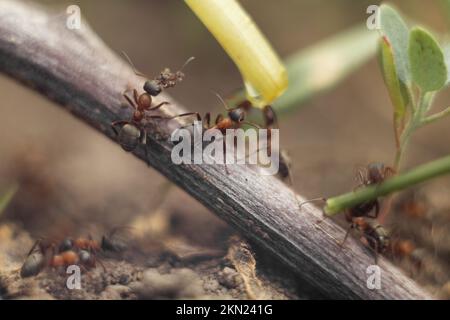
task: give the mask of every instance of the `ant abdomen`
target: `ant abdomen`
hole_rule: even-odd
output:
[[[147,80],[145,83],[143,88],[145,92],[149,93],[152,96],[156,96],[160,94],[162,90],[159,84],[154,80]]]
[[[135,150],[139,143],[139,139],[141,138],[141,130],[139,130],[136,126],[129,124],[125,124],[119,132],[118,139],[120,142],[120,144],[125,151],[130,152],[134,150]]]

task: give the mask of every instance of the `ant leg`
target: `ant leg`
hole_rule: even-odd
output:
[[[209,123],[211,123],[210,118],[211,120],[211,113],[209,112],[208,111],[205,115],[203,122],[204,127],[209,128],[207,129],[211,128],[211,124]]]
[[[104,273],[108,272],[107,271],[106,267],[105,266],[101,260],[99,259],[94,255],[92,255],[92,267],[96,268],[97,261],[99,263],[102,268]]]
[[[160,108],[165,105],[169,105],[171,103],[167,102],[161,102],[161,103],[155,106],[150,108],[149,110],[148,108],[148,111],[152,110],[156,110]]]
[[[148,149],[147,144],[147,131],[145,129],[141,129],[141,141],[140,141],[144,148],[145,153],[145,157],[147,165],[150,166],[149,159]]]
[[[355,227],[356,226],[352,223],[348,229],[347,230],[343,240],[342,241],[339,245],[340,249],[341,250],[342,250],[345,243],[350,233]]]
[[[269,105],[268,105],[263,108],[263,117],[265,122],[267,126],[271,126],[275,125],[275,127],[278,127],[278,120],[275,112],[271,106]]]
[[[262,127],[254,123],[246,121],[241,121],[241,124],[243,124],[251,126],[257,129],[262,129]]]
[[[136,106],[131,99],[125,92],[125,90],[123,94],[122,94],[125,99],[126,99],[130,106],[134,109],[136,109]]]
[[[218,114],[218,115],[215,120],[215,124],[217,124],[223,120],[224,118],[224,116],[222,114]]]
[[[378,261],[379,249],[378,243],[374,237],[368,235],[364,235],[365,239],[370,238],[373,240],[374,248],[371,246],[369,241],[366,242],[369,242],[368,248],[372,251],[373,251],[374,255],[375,265],[378,265]]]
[[[136,89],[133,89],[133,97],[136,104],[137,105],[139,106],[139,98],[138,100],[139,96],[138,93]]]
[[[32,247],[28,253],[27,256],[30,256],[31,254],[42,241],[42,239],[39,239],[35,241]]]
[[[170,119],[174,119],[183,117],[188,116],[195,115],[198,121],[199,121],[203,120],[201,119],[201,115],[197,112],[188,112],[190,113],[185,113],[181,114],[171,117],[170,118]]]
[[[377,219],[380,211],[380,205],[378,200],[376,200],[375,203],[375,210],[373,215],[369,215],[369,214],[367,215],[368,217],[373,219]]]
[[[223,140],[223,147],[224,159],[224,163],[225,171],[227,175],[230,175],[230,173],[227,166],[226,159],[226,140]]]

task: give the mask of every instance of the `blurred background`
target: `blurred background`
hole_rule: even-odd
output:
[[[172,186],[160,175],[110,141],[35,92],[0,74],[0,117],[3,121],[0,127],[0,191],[14,181],[20,182],[20,189],[13,201],[0,218],[5,223],[12,222],[29,233],[31,238],[88,232],[102,232],[118,225],[130,225],[143,216],[152,218],[153,236],[165,239],[181,239],[194,246],[212,246],[224,250],[226,241],[233,231],[185,193]],[[281,144],[291,155],[295,190],[307,198],[336,195],[353,189],[355,167],[372,162],[392,163],[395,150],[392,126],[392,108],[375,56],[334,88],[303,103],[293,111],[280,117]],[[97,0],[93,1],[34,1],[59,14],[64,14],[68,5],[75,4],[80,6],[83,18],[113,50],[127,52],[139,70],[148,75],[155,75],[164,67],[178,68],[190,55],[197,58],[186,70],[186,80],[168,93],[189,109],[201,112],[210,111],[214,114],[222,111],[211,89],[226,97],[242,87],[240,74],[222,49],[183,1]],[[242,0],[242,4],[262,30],[281,57],[287,57],[351,27],[366,22],[368,6],[379,2],[372,0],[289,0],[276,1]],[[449,154],[450,120],[446,119],[417,132],[408,152],[405,169]],[[442,33],[448,32],[450,23],[443,0],[391,0],[403,14]],[[433,207],[443,211],[448,218],[450,178],[442,178],[427,185],[426,198]],[[450,91],[439,96],[435,106],[442,107],[450,106]],[[448,279],[448,273],[444,271],[438,280],[425,282],[431,286],[444,286]]]

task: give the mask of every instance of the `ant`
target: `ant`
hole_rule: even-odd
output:
[[[78,265],[84,268],[89,269],[96,268],[97,262],[106,270],[104,264],[96,258],[100,252],[105,252],[109,251],[118,252],[122,252],[128,248],[125,243],[121,240],[116,239],[118,228],[117,228],[107,235],[102,237],[101,244],[90,236],[86,238],[81,237],[76,239],[66,238],[59,244],[45,239],[38,239],[31,248],[24,263],[21,268],[20,273],[22,278],[38,275],[46,266],[54,268],[66,267],[70,265]]]
[[[147,115],[146,112],[156,110],[169,103],[167,102],[162,102],[155,106],[151,107],[152,99],[150,94],[144,93],[138,95],[137,90],[133,89],[133,95],[134,101],[125,93],[122,94],[134,110],[134,111],[130,120],[121,120],[112,122],[111,126],[118,138],[118,140],[123,149],[128,152],[134,151],[139,144],[146,145],[147,141],[147,131],[146,127],[147,123],[143,120],[154,119],[171,119],[157,115]],[[146,148],[145,150],[147,156],[148,156]],[[120,130],[116,130],[118,126]]]
[[[390,167],[388,167],[381,163],[371,163],[365,167],[359,169],[357,174],[357,178],[360,182],[354,190],[364,186],[378,185],[394,174],[396,172]],[[378,218],[380,207],[379,200],[375,199],[358,204],[346,210],[345,214],[347,222],[352,222],[353,218],[365,217],[369,218],[374,219]],[[325,202],[328,200],[325,198],[316,198],[303,202],[301,205],[308,203],[317,201],[321,201]]]
[[[119,143],[125,151],[130,152],[136,149],[139,144],[147,145],[147,132],[145,120],[152,119],[169,120],[175,117],[164,117],[157,115],[147,115],[146,111],[154,111],[170,103],[164,102],[152,107],[152,97],[156,96],[164,89],[172,87],[184,79],[184,75],[181,70],[195,58],[191,57],[186,62],[180,70],[174,73],[167,68],[162,71],[159,76],[152,80],[146,80],[143,87],[145,93],[138,95],[137,90],[133,89],[133,100],[126,93],[126,91],[122,94],[129,104],[134,110],[133,114],[130,120],[121,120],[112,122],[111,126],[118,138]],[[125,52],[123,53],[136,75],[146,77],[136,69],[131,60]],[[146,157],[148,160],[148,151],[145,147]]]
[[[383,254],[393,247],[391,247],[390,235],[387,229],[382,225],[373,219],[368,219],[364,217],[357,217],[352,219],[350,229],[355,229],[361,232],[361,235],[369,247],[374,252],[375,256],[375,264],[379,263],[378,262],[378,254]],[[348,236],[349,232],[348,231],[341,245],[341,248],[346,240]]]
[[[136,75],[146,78],[143,88],[145,92],[152,96],[156,96],[160,94],[163,89],[171,88],[175,86],[179,82],[183,81],[185,74],[181,71],[196,57],[191,57],[187,59],[187,60],[179,70],[175,72],[170,72],[172,71],[168,68],[163,69],[158,76],[152,80],[149,80],[147,76],[137,70],[128,55],[124,52],[121,52],[127,60]]]
[[[379,184],[396,174],[396,172],[394,169],[379,162],[371,163],[365,167],[359,168],[357,175],[360,183],[355,189],[363,186],[367,186]]]
[[[357,217],[352,220],[350,228],[358,230],[368,246],[375,254],[375,262],[377,265],[378,259],[378,254],[387,254],[390,259],[409,259],[417,268],[421,267],[422,260],[420,256],[420,252],[412,241],[401,239],[391,239],[391,234],[387,229],[376,220],[363,217]],[[344,243],[348,235],[347,235],[341,245]]]
[[[271,156],[271,130],[278,126],[278,121],[276,113],[271,105],[266,105],[261,109],[263,118],[264,124],[263,128],[267,129],[267,152],[268,156]],[[293,178],[291,172],[291,160],[288,154],[285,150],[279,150],[278,154],[279,156],[279,168],[278,175],[284,182],[287,178],[290,185],[293,186]],[[248,112],[253,109],[257,109],[249,100],[245,100],[238,104],[238,108],[240,108]]]
[[[219,94],[215,93],[224,106],[227,113],[226,117],[222,114],[218,114],[213,124],[211,124],[211,113],[207,112],[203,118],[202,117],[199,112],[190,112],[181,114],[173,117],[174,118],[190,116],[195,116],[197,121],[201,122],[204,130],[211,130],[216,129],[220,131],[225,136],[228,129],[237,129],[244,125],[248,125],[260,129],[262,128],[258,125],[253,123],[246,120],[246,116],[247,112],[239,106],[231,108],[229,107]],[[223,141],[224,155],[226,150],[226,140]],[[229,174],[226,164],[225,162],[225,167],[226,173]],[[191,124],[184,127],[189,127],[193,125]]]
[[[377,251],[383,249],[385,246],[387,232],[385,230],[376,220],[378,217],[380,210],[380,204],[378,199],[375,199],[358,204],[350,208],[345,211],[345,219],[350,225],[341,244],[342,247],[351,230],[356,228],[362,231],[363,235],[371,247],[376,247]],[[388,167],[381,163],[370,163],[368,166],[358,169],[357,179],[359,180],[359,184],[354,190],[363,186],[378,185],[395,173],[394,169]],[[302,202],[300,207],[307,203],[318,201],[326,202],[327,198],[318,198]],[[324,218],[317,223],[319,224],[327,217],[324,214]]]
[[[251,122],[246,121],[246,117],[247,111],[239,105],[235,107],[231,108],[229,107],[219,94],[215,93],[224,106],[227,113],[227,117],[222,114],[218,114],[213,124],[211,124],[211,113],[207,112],[203,118],[198,112],[190,112],[179,115],[175,117],[196,116],[198,122],[202,122],[204,130],[216,129],[222,132],[222,134],[226,134],[226,129],[235,129],[239,128],[243,125],[249,125],[254,127],[260,130],[261,127]]]

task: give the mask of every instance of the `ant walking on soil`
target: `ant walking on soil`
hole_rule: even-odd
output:
[[[127,244],[119,236],[119,230],[122,228],[115,228],[112,232],[102,237],[101,244],[90,236],[86,238],[81,237],[76,239],[66,238],[59,243],[45,239],[38,239],[31,248],[19,273],[23,278],[37,275],[46,267],[56,268],[66,267],[72,265],[77,265],[88,270],[96,267],[98,262],[106,271],[105,267],[97,257],[101,252],[111,252],[120,253],[127,249]]]

